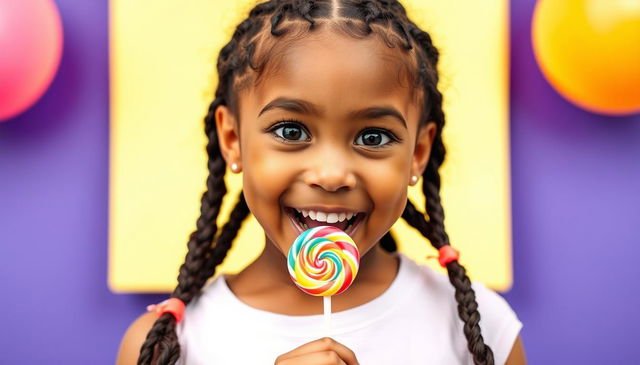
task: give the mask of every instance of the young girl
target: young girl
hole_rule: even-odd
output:
[[[170,302],[140,317],[127,331],[120,350],[118,364],[289,364],[525,364],[524,355],[518,335],[521,324],[504,300],[480,284],[472,286],[448,241],[440,198],[440,167],[444,161],[442,96],[437,87],[438,53],[429,36],[408,19],[402,4],[392,0],[274,0],[257,5],[236,30],[230,42],[220,52],[218,63],[219,84],[205,120],[209,175],[196,230],[189,238],[187,255]],[[305,294],[290,281],[285,258],[292,241],[305,229],[328,224],[344,230],[354,239],[362,255],[359,273],[351,288],[334,298],[332,338],[322,338],[322,299]],[[243,221],[251,212],[265,231],[266,246],[258,259],[236,276],[219,277],[207,284],[226,255]],[[449,280],[395,252],[395,242],[388,231],[400,216],[420,232],[441,252],[440,262],[448,269]],[[224,177],[227,166],[234,173],[243,172],[243,190],[228,221],[221,229],[215,224],[226,192]],[[426,216],[407,199],[407,187],[421,180],[426,200]],[[188,306],[182,319],[182,305]]]

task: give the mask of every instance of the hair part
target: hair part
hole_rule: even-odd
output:
[[[178,284],[171,296],[181,299],[186,305],[199,295],[206,281],[215,274],[216,268],[224,259],[249,211],[244,196],[240,195],[227,223],[218,232],[217,219],[226,190],[224,179],[226,164],[220,151],[215,124],[215,110],[224,104],[239,118],[238,97],[240,90],[259,84],[264,75],[276,72],[289,46],[328,24],[332,30],[358,39],[374,36],[379,37],[387,47],[397,49],[406,70],[407,79],[421,105],[420,124],[436,123],[437,129],[427,167],[424,172],[422,189],[426,199],[425,216],[409,200],[401,217],[416,229],[437,249],[450,243],[444,227],[444,213],[440,199],[440,180],[439,169],[444,161],[446,151],[442,139],[445,117],[442,108],[442,95],[438,89],[437,67],[439,55],[428,33],[422,30],[409,19],[404,8],[397,0],[272,0],[257,5],[250,12],[248,17],[238,25],[230,41],[220,51],[217,64],[218,84],[213,101],[204,120],[204,130],[209,142],[207,146],[209,176],[201,200],[201,211],[196,223],[196,230],[189,236],[188,251],[178,277]],[[479,324],[480,316],[471,283],[463,266],[455,261],[447,264],[448,277],[454,287],[460,320],[464,322],[463,331],[475,364],[494,364],[492,349],[484,343]],[[171,314],[164,314],[154,324],[141,348],[138,364],[174,364],[180,355],[175,319]],[[397,247],[393,237],[389,231],[380,242],[387,251],[395,251]]]

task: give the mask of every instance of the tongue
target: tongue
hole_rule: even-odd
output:
[[[320,222],[307,217],[306,218],[302,217],[302,221],[306,224],[309,229],[314,228],[320,226],[332,226],[344,231],[346,227],[348,224],[348,220],[345,219],[344,221],[334,223]]]

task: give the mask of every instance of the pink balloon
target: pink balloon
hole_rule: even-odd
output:
[[[59,66],[63,43],[63,33],[60,15],[56,6],[52,0],[0,0],[0,121],[6,120],[15,116],[27,109],[39,99],[49,86]]]

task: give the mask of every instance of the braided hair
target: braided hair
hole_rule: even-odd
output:
[[[426,198],[426,217],[408,200],[401,217],[423,235],[437,249],[450,244],[444,225],[444,213],[440,198],[440,167],[444,161],[446,150],[441,137],[446,118],[442,109],[442,95],[438,89],[438,77],[437,68],[439,53],[434,46],[429,34],[422,30],[408,18],[404,7],[397,0],[271,0],[259,4],[251,10],[248,17],[237,26],[230,41],[220,51],[217,64],[218,85],[204,121],[208,143],[206,147],[209,173],[201,200],[201,208],[195,231],[189,236],[187,256],[179,271],[178,284],[171,295],[187,304],[199,294],[207,280],[215,274],[216,268],[225,258],[243,222],[249,214],[249,209],[241,192],[228,220],[219,232],[217,221],[223,199],[227,192],[224,180],[226,165],[220,150],[215,123],[215,111],[220,106],[226,106],[237,116],[237,94],[244,88],[259,82],[268,65],[277,55],[278,47],[286,47],[288,39],[301,39],[308,32],[312,32],[323,23],[328,23],[339,31],[356,38],[363,38],[372,34],[379,37],[390,47],[396,47],[412,57],[410,68],[413,82],[421,105],[420,124],[434,123],[437,127],[428,163],[423,175],[422,190]],[[463,331],[475,364],[494,364],[492,349],[484,343],[479,325],[480,317],[474,291],[463,266],[454,261],[447,264],[449,280],[454,287],[459,316],[463,323]],[[170,314],[163,314],[154,324],[141,348],[138,364],[174,364],[180,355],[175,318]],[[379,243],[388,251],[396,251],[396,243],[391,233],[386,233]]]

